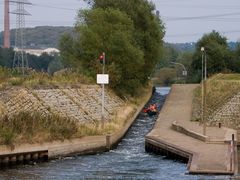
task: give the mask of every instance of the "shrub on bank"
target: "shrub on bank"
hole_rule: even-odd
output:
[[[10,117],[6,115],[0,119],[0,129],[1,127],[0,136],[0,145],[6,144],[7,145],[16,144],[24,142],[31,143],[36,142],[40,142],[56,140],[61,140],[68,139],[74,136],[78,132],[78,127],[76,122],[67,118],[56,115],[42,115],[38,112],[21,112],[17,114]]]

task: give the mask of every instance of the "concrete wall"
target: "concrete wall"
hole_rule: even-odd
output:
[[[7,114],[10,116],[17,113],[21,111],[31,111],[29,112],[38,111],[44,114],[54,113],[61,116],[68,117],[81,123],[93,121],[101,121],[101,87],[97,85],[82,85],[78,87],[70,87],[48,88],[34,89],[18,88],[14,88],[0,92],[0,109],[2,115]],[[105,116],[106,120],[111,120],[115,112],[122,106],[124,102],[118,97],[110,91],[106,90],[105,101],[106,106],[105,109]]]

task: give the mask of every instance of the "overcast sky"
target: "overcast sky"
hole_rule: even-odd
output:
[[[156,5],[156,9],[160,11],[160,15],[166,27],[166,34],[164,40],[167,42],[172,42],[176,43],[183,42],[193,42],[198,40],[205,33],[211,32],[213,30],[217,30],[223,35],[227,37],[229,41],[235,41],[240,40],[240,0],[151,0]],[[78,8],[79,9],[88,7],[82,0],[29,0],[33,5],[26,5],[25,8],[32,16],[26,16],[26,27],[31,27],[45,25],[52,25],[57,26],[61,25],[66,26],[72,26],[74,23]],[[3,4],[4,0],[1,0],[0,5],[2,15],[0,18],[0,30],[3,31]],[[15,28],[15,16],[11,14],[11,28]],[[13,11],[17,5],[11,4],[10,11]]]

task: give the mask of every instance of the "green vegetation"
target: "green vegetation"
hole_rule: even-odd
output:
[[[179,78],[183,80],[182,82],[197,83],[201,82],[202,66],[202,56],[201,47],[204,47],[206,52],[207,58],[207,71],[209,77],[217,73],[240,73],[240,47],[239,43],[227,43],[227,38],[221,35],[217,31],[213,31],[206,34],[196,43],[191,44],[196,48],[190,48],[188,43],[184,44],[172,44],[166,43],[164,47],[163,55],[158,65],[154,75],[155,79],[159,79],[159,71],[161,71],[161,68],[170,68],[176,72],[176,76],[171,78],[169,81],[173,83],[179,82]],[[183,69],[181,66],[171,64],[170,62],[180,63],[184,65],[188,73],[188,77],[183,77],[182,73]],[[168,72],[165,71],[163,77],[168,78]],[[166,81],[161,82],[169,82],[166,78]]]
[[[197,76],[198,82],[199,82],[201,78],[202,60],[202,56],[201,47],[204,47],[207,57],[207,68],[208,76],[210,76],[216,73],[232,72],[239,73],[240,71],[240,61],[239,50],[239,46],[238,44],[235,50],[231,50],[228,46],[227,39],[226,37],[219,35],[221,34],[215,31],[210,32],[212,33],[206,34],[197,42],[196,46],[196,50],[193,56],[192,64],[191,68],[192,68],[191,72]]]
[[[49,72],[47,73],[52,74],[55,72],[64,68],[61,57],[57,54],[49,55],[45,53],[41,54],[43,55],[38,56],[27,54],[27,56],[29,68],[36,70],[34,71],[45,72]],[[14,56],[14,52],[12,48],[6,49],[0,47],[0,66],[9,68],[13,68],[12,67]]]
[[[78,128],[77,123],[67,118],[62,117],[55,115],[41,115],[40,112],[21,112],[16,114],[11,117],[7,116],[0,117],[0,125],[1,129],[0,134],[0,145],[7,144],[5,145],[10,145],[18,143],[32,143],[56,140],[61,140],[68,139],[72,137],[77,134]]]
[[[210,122],[211,121],[211,117],[216,110],[224,105],[227,101],[228,100],[233,97],[239,92],[240,84],[240,74],[229,74],[225,75],[223,74],[219,74],[214,76],[207,80],[207,85],[206,106],[206,112],[207,118]],[[194,95],[193,115],[192,119],[195,121],[200,121],[201,117],[201,112],[202,94],[202,90],[200,86],[195,90]]]
[[[158,61],[161,54],[162,40],[164,33],[164,28],[160,19],[152,13],[154,9],[154,6],[146,0],[140,0],[136,1],[130,0],[119,0],[115,1],[111,0],[97,0],[89,2],[92,4],[92,9],[88,10],[80,11],[78,17],[75,29],[78,36],[78,38],[74,38],[69,35],[65,35],[60,43],[60,47],[65,64],[71,64],[71,67],[76,67],[86,75],[91,77],[95,77],[97,73],[101,73],[102,66],[98,61],[99,56],[104,52],[106,53],[106,71],[110,76],[110,82],[109,86],[121,95],[129,94],[134,95],[138,88],[148,84],[148,79]]]
[[[160,70],[155,73],[155,78],[151,79],[153,80],[153,84],[158,85],[164,85],[168,86],[172,84],[173,83],[175,78],[176,78],[176,71],[172,68],[161,68]]]
[[[198,72],[201,72],[202,60],[202,52],[200,51],[201,47],[204,47],[207,55],[207,70],[209,75],[216,73],[226,71],[227,67],[228,69],[227,64],[230,63],[231,58],[229,48],[228,50],[227,40],[226,38],[221,36],[218,32],[214,31],[213,32],[209,34],[205,34],[198,42],[196,46],[196,52],[194,53],[192,65],[194,70]],[[201,77],[201,75],[198,76]]]

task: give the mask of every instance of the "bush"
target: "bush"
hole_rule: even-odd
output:
[[[155,84],[165,85],[168,86],[173,83],[175,78],[176,78],[176,71],[174,69],[170,68],[164,68],[160,69],[156,74],[156,77],[154,81],[154,85]]]
[[[21,112],[11,117],[5,116],[0,119],[0,126],[2,130],[0,134],[0,144],[6,144],[8,145],[14,143],[26,142],[26,141],[30,143],[35,142],[42,142],[52,140],[59,140],[68,139],[72,137],[77,133],[78,127],[76,122],[65,117],[61,117],[57,115],[47,115],[43,116],[38,112]]]

